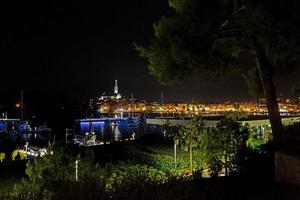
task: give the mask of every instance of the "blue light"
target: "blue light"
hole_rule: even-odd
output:
[[[90,121],[92,122],[82,122],[79,124],[84,125],[88,125],[93,124],[91,125],[96,124],[105,124],[105,122],[104,121],[100,121],[96,122],[94,121]]]

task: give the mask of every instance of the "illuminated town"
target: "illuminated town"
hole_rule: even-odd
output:
[[[227,112],[237,111],[246,113],[248,115],[267,115],[267,107],[265,99],[261,99],[257,102],[253,101],[245,102],[236,102],[228,101],[220,103],[203,103],[194,101],[190,102],[172,102],[164,103],[163,101],[159,102],[148,102],[141,100],[135,99],[133,95],[129,98],[123,97],[119,94],[118,89],[118,83],[115,79],[114,93],[111,95],[103,95],[98,99],[97,104],[97,110],[101,115],[110,114],[118,116],[132,116],[144,114],[144,115],[153,114],[157,116],[184,117],[191,117],[195,115],[223,115]],[[299,100],[292,99],[286,98],[280,98],[278,99],[281,115],[294,115],[300,113],[300,107]]]

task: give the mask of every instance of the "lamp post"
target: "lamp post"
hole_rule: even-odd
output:
[[[177,146],[179,142],[180,141],[176,138],[174,138],[174,167],[176,172],[177,166]]]
[[[76,160],[75,163],[75,180],[78,181],[78,164],[79,160]]]
[[[67,145],[68,141],[68,133],[69,129],[67,128],[66,127],[65,136],[65,142]]]
[[[25,146],[26,158],[27,160],[28,150],[29,142],[26,142]]]

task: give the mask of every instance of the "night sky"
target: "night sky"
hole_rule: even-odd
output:
[[[145,44],[149,41],[153,34],[153,23],[163,15],[169,12],[167,0],[98,1],[98,4],[82,1],[33,1],[29,1],[13,1],[1,2],[1,57],[0,61],[1,71],[0,75],[1,85],[1,95],[0,103],[4,104],[8,102],[16,101],[20,93],[20,89],[24,89],[25,99],[27,103],[44,101],[48,103],[62,101],[66,99],[77,101],[81,101],[98,96],[104,92],[113,92],[114,79],[118,79],[121,95],[130,96],[132,92],[136,98],[151,101],[159,101],[161,91],[164,91],[164,101],[191,101],[193,97],[200,101],[221,101],[230,99],[245,100],[249,98],[245,84],[241,76],[235,75],[218,80],[204,81],[193,77],[182,85],[163,87],[155,79],[148,74],[146,60],[139,57],[132,44],[134,42]],[[279,93],[287,95],[290,87],[297,79],[300,73],[296,72],[287,77],[277,77],[279,89]]]

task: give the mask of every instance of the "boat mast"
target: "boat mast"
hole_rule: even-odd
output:
[[[24,119],[24,105],[23,92],[23,88],[21,91],[21,121],[25,120]]]

